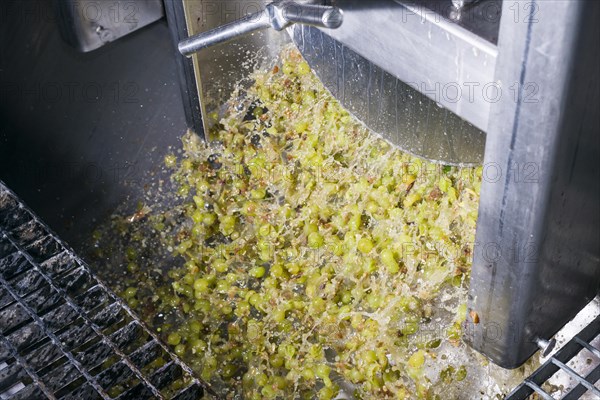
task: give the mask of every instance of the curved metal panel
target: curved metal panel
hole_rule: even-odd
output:
[[[318,29],[313,27],[299,25],[291,28],[293,40],[327,89],[340,101],[343,106],[371,129],[393,144],[410,153],[438,163],[453,165],[476,165],[482,163],[485,144],[485,133],[416,89],[411,85],[404,82]]]

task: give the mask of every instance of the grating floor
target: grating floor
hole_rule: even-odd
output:
[[[538,399],[553,400],[559,399],[570,400],[583,398],[590,399],[600,399],[600,387],[595,384],[600,380],[600,316],[597,316],[592,322],[576,335],[551,357],[527,379],[505,398],[505,400],[524,400],[536,395]],[[561,397],[554,397],[546,386],[547,382],[557,375],[562,375],[573,383],[570,390],[565,393],[561,393]],[[586,359],[587,368],[577,372],[578,366],[577,359]]]
[[[55,236],[0,181],[0,399],[18,400],[23,399],[162,399],[193,400],[201,398],[209,389],[191,375],[191,371],[183,364],[138,320],[121,300],[96,279],[85,264]]]

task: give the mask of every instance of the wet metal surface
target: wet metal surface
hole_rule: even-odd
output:
[[[0,181],[0,399],[108,399],[116,396],[120,399],[194,399],[201,398],[205,390],[203,384],[191,376],[190,370],[184,365],[152,334],[145,327],[119,299],[94,277],[86,265],[50,231]]]

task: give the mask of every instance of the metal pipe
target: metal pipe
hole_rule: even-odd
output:
[[[282,30],[295,23],[305,24],[330,29],[338,28],[343,23],[343,15],[341,10],[336,7],[299,3],[281,0],[268,4],[263,12],[253,13],[238,20],[188,38],[180,42],[178,46],[180,53],[186,56],[190,56],[194,53],[211,46],[229,41],[239,36],[259,30],[271,27],[278,31]]]
[[[343,21],[343,15],[340,9],[336,7],[331,7],[318,5],[302,4],[298,4],[294,2],[288,2],[275,7],[275,11],[282,14],[281,15],[286,23],[283,29],[293,23],[297,23],[325,28],[334,29],[340,27]]]
[[[178,49],[182,55],[189,56],[205,48],[229,41],[239,36],[270,27],[271,23],[270,20],[264,12],[258,12],[246,16],[236,21],[224,25],[206,32],[201,33],[188,38],[182,41],[178,45]]]

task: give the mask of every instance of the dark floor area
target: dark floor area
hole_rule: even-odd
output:
[[[164,19],[93,52],[81,54],[64,43],[53,20],[41,14],[8,18],[6,8],[10,2],[3,5],[2,22],[0,26],[0,179],[16,192],[26,203],[64,239],[77,249],[87,240],[94,227],[107,218],[116,207],[128,198],[134,205],[141,196],[149,173],[160,172],[163,158],[170,146],[177,146],[186,127],[175,61],[175,51]]]

